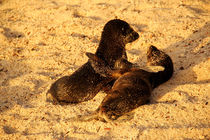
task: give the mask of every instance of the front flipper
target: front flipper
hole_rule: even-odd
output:
[[[129,71],[130,69],[135,68],[139,68],[139,67],[136,63],[132,63],[127,60],[128,59],[121,58],[119,59],[115,62],[114,68],[117,69],[125,69]]]
[[[129,62],[125,59],[124,58],[118,59],[115,63],[114,69],[113,69],[107,64],[106,63],[106,62],[98,57],[94,54],[87,52],[86,53],[87,57],[88,55],[89,61],[91,65],[95,71],[95,72],[100,74],[101,76],[106,77],[111,77],[115,79],[116,79],[126,72],[130,71],[134,68],[136,68],[136,66],[130,62]]]
[[[86,52],[87,57],[88,55],[89,60],[88,60],[95,71],[97,73],[104,77],[112,77],[111,74],[112,76],[112,71],[113,71],[106,63],[106,62],[101,59],[94,54],[92,53]]]

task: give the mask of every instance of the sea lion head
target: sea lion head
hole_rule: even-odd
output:
[[[152,66],[160,66],[167,65],[164,63],[169,63],[171,60],[169,56],[165,53],[157,49],[155,46],[151,45],[148,50],[147,53],[147,65]]]
[[[103,40],[104,39],[108,39],[109,41],[114,40],[114,41],[123,43],[124,45],[128,43],[130,43],[138,39],[139,38],[139,34],[133,30],[133,28],[126,22],[122,20],[118,19],[113,19],[106,23],[106,25],[105,25],[103,30],[101,39]]]
[[[130,112],[132,110],[129,106],[128,100],[127,100],[121,96],[120,95],[120,94],[113,92],[112,93],[106,96],[102,102],[101,106],[99,108],[99,117],[101,120],[105,120],[107,122],[115,121],[116,120],[124,114],[126,113],[124,112]]]

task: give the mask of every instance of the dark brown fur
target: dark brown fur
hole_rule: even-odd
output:
[[[150,46],[147,53],[147,60],[149,65],[156,66],[160,66],[164,67],[164,71],[154,72],[148,72],[144,70],[140,69],[133,68],[125,70],[114,70],[104,64],[103,60],[92,54],[88,53],[87,55],[90,59],[90,61],[95,71],[103,75],[103,76],[112,77],[115,79],[118,78],[115,82],[111,90],[104,99],[98,109],[96,114],[99,114],[94,116],[98,118],[106,121],[110,121],[115,120],[121,116],[132,111],[133,110],[142,105],[148,103],[153,89],[163,83],[167,81],[172,77],[173,71],[173,63],[170,57],[165,53],[159,50],[155,46]],[[104,71],[102,71],[102,67]]]
[[[104,77],[94,71],[94,70],[90,64],[90,62],[87,62],[77,70],[71,75],[62,77],[53,83],[47,93],[47,101],[51,101],[54,103],[78,103],[92,99],[94,96],[110,82],[110,77]],[[127,61],[127,58],[125,50],[125,44],[135,41],[139,37],[138,33],[133,30],[129,25],[129,24],[124,21],[117,19],[115,19],[108,22],[105,26],[103,30],[99,46],[95,54],[99,58],[103,60],[109,67],[113,68],[116,60],[120,59],[124,59],[124,61]],[[129,62],[126,62],[130,65],[133,65]]]

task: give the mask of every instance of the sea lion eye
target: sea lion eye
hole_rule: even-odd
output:
[[[122,27],[121,31],[122,29],[122,35],[125,36],[126,36],[127,32],[126,34],[126,30],[125,27]]]

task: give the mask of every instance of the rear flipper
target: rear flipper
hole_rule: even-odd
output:
[[[93,112],[88,115],[79,115],[75,117],[69,118],[68,121],[73,121],[74,122],[76,121],[79,122],[77,121],[81,122],[85,122],[95,120],[99,119],[98,118],[98,111],[97,110]]]

